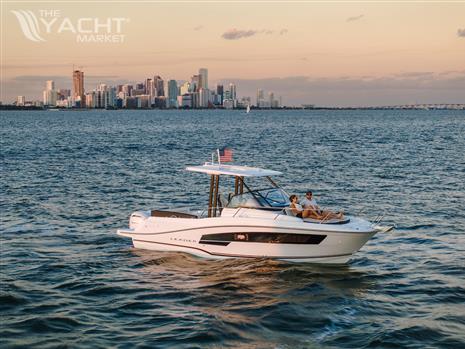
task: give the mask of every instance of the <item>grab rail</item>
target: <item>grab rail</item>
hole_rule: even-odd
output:
[[[273,218],[273,220],[277,220],[280,216],[284,215],[288,215],[286,211],[290,207],[284,207],[280,208],[274,207],[266,207],[244,206],[240,206],[236,207],[217,207],[217,209],[225,209],[223,208],[237,209],[232,216],[234,218],[244,211],[242,209],[249,209],[271,211],[277,211]],[[200,217],[204,217],[208,214],[208,209],[197,207],[183,207],[160,209],[163,210],[175,210],[179,212],[183,212],[193,214],[200,218]],[[330,213],[327,213],[322,219],[318,221],[319,224],[323,224],[330,220]],[[384,213],[382,216],[378,215],[375,219],[372,224],[374,225],[378,224],[384,217]]]
[[[384,210],[383,212],[377,215],[373,221],[371,221],[371,226],[375,226],[379,224],[384,218],[386,214],[386,213]]]

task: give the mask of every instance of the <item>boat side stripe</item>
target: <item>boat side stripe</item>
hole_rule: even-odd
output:
[[[234,254],[218,253],[213,253],[197,247],[186,246],[182,245],[167,243],[156,242],[143,240],[133,239],[135,241],[155,244],[166,245],[186,248],[191,249],[195,249],[206,253],[215,256],[235,257],[246,258],[259,258],[282,259],[300,259],[323,258],[329,258],[336,257],[351,256],[353,253],[346,254],[315,256],[265,256],[243,255]]]
[[[343,232],[345,231],[323,230],[315,230],[300,228],[283,227],[271,226],[245,225],[222,225],[221,228],[225,227],[230,228],[230,227],[235,228],[261,228],[274,229],[287,230],[291,230],[295,231],[295,230],[307,232],[322,233],[324,234],[329,233],[354,234],[370,234],[377,231],[372,231],[368,232],[364,231],[357,232],[353,231],[349,231]],[[206,227],[205,226],[201,227],[195,227],[175,230],[157,233],[137,233],[135,232],[130,234],[139,235],[156,235],[163,234],[174,233],[193,230],[201,230],[213,228],[217,229],[217,226],[210,226]]]

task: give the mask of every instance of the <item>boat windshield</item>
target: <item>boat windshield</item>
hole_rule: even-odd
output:
[[[288,194],[284,190],[280,188],[268,188],[266,189],[254,190],[233,196],[230,200],[227,206],[228,208],[249,207],[257,208],[266,207],[273,207],[280,208],[287,207],[289,204]]]

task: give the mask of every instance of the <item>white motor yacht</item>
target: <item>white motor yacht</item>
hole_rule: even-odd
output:
[[[351,216],[347,216],[342,219],[321,220],[305,219],[294,216],[289,208],[289,195],[270,177],[280,175],[280,172],[253,167],[220,164],[211,162],[200,166],[186,167],[187,171],[203,173],[210,176],[210,188],[208,208],[203,210],[188,209],[139,211],[132,213],[129,220],[129,229],[121,229],[117,231],[118,235],[131,238],[135,248],[160,251],[175,251],[188,253],[202,257],[219,259],[230,258],[266,258],[297,262],[328,263],[334,264],[345,263],[372,237],[378,232],[390,230],[392,227],[383,227],[363,219]],[[228,195],[221,195],[219,190],[220,176],[232,176],[234,180],[234,187]],[[250,183],[258,178],[267,183],[265,189],[255,189],[250,187]]]

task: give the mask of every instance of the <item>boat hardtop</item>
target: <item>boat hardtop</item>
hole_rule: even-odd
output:
[[[256,167],[242,166],[236,165],[220,164],[207,162],[202,165],[198,166],[190,166],[186,167],[186,171],[198,172],[213,175],[223,175],[243,177],[265,177],[269,176],[282,175],[282,172],[271,170],[264,169]]]

